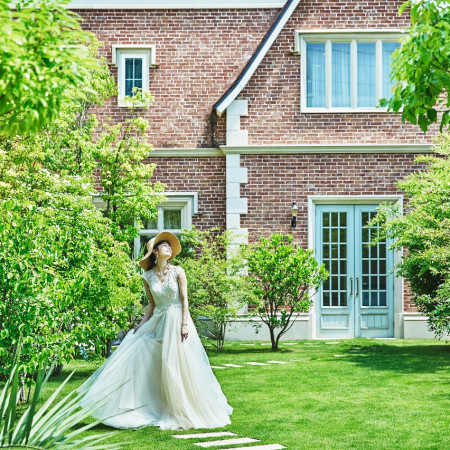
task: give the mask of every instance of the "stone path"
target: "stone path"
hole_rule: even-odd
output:
[[[174,438],[183,439],[190,439],[194,440],[196,439],[215,438],[213,440],[198,442],[193,442],[194,445],[204,448],[215,448],[215,450],[226,450],[226,446],[241,444],[253,444],[260,441],[257,439],[246,437],[238,437],[237,433],[229,432],[211,432],[207,433],[185,434],[173,435]],[[266,445],[249,445],[242,447],[232,447],[233,450],[277,450],[287,448],[280,444],[268,444]],[[215,439],[219,437],[228,437],[231,436],[236,436],[236,437],[224,439]]]
[[[207,442],[195,443],[193,444],[204,448],[215,447],[219,447],[225,445],[245,444],[257,442],[259,441],[257,439],[249,438],[234,438],[232,439],[227,439],[211,441]]]
[[[207,433],[201,433],[191,434],[173,435],[173,437],[181,439],[202,438],[216,437],[229,436],[236,436],[236,434],[232,432],[211,432]]]

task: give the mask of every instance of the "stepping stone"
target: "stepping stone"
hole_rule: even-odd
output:
[[[229,439],[213,441],[197,443],[193,444],[195,445],[206,448],[208,447],[212,447],[224,445],[244,444],[256,442],[259,442],[259,440],[250,438],[235,438],[233,439]]]
[[[223,366],[229,367],[240,368],[244,366],[233,364],[223,364]]]
[[[242,345],[247,346],[253,346],[256,344],[252,343],[242,343]]]
[[[266,366],[270,364],[255,362],[247,362],[244,364],[259,366]]]
[[[268,363],[277,364],[287,364],[287,362],[281,361],[267,361]]]
[[[250,449],[255,450],[277,450],[286,448],[288,448],[279,444],[268,444],[266,445],[249,446],[243,447],[233,447],[232,450],[246,450]],[[226,449],[217,449],[220,450],[228,450]]]
[[[273,344],[270,343],[261,343],[262,346],[269,346]]]
[[[207,433],[189,434],[175,435],[171,437],[183,439],[202,438],[218,437],[227,436],[236,436],[236,433],[228,432],[211,432]]]
[[[325,344],[330,345],[335,345],[340,343],[338,342],[325,342]]]
[[[224,369],[227,367],[217,366],[210,366],[211,368],[216,369]]]
[[[334,355],[335,358],[340,358],[345,357],[348,355]]]
[[[283,345],[296,345],[296,343],[292,343],[284,342]]]

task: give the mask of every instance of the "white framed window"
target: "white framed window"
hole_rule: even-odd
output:
[[[118,45],[112,45],[112,61],[118,68],[118,106],[127,106],[125,99],[124,101],[125,96],[133,96],[133,88],[137,87],[143,90],[149,90],[149,72],[150,68],[156,67],[155,60],[155,50],[154,46],[143,46],[139,45],[126,47]]]
[[[192,217],[198,213],[198,194],[195,192],[164,192],[168,201],[158,206],[159,214],[157,218],[144,224],[144,228],[140,230],[140,236],[135,239],[134,246],[134,254],[136,260],[144,253],[144,248],[149,239],[155,236],[162,231],[169,231],[180,237],[182,229],[190,229],[192,226]]]
[[[380,111],[376,106],[380,98],[387,98],[391,96],[390,68],[392,52],[399,46],[400,32],[384,31],[378,31],[306,32],[297,32],[296,46],[301,56],[301,112],[367,112]]]

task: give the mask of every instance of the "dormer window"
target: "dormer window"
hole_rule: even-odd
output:
[[[390,66],[392,53],[399,45],[400,33],[372,32],[362,32],[304,33],[298,32],[298,46],[301,56],[301,112],[366,112],[379,111],[377,105],[380,98],[387,98],[391,97]]]

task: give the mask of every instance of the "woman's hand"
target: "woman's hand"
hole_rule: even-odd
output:
[[[181,338],[182,342],[186,339],[188,338],[188,328],[187,324],[182,324],[181,331]]]

